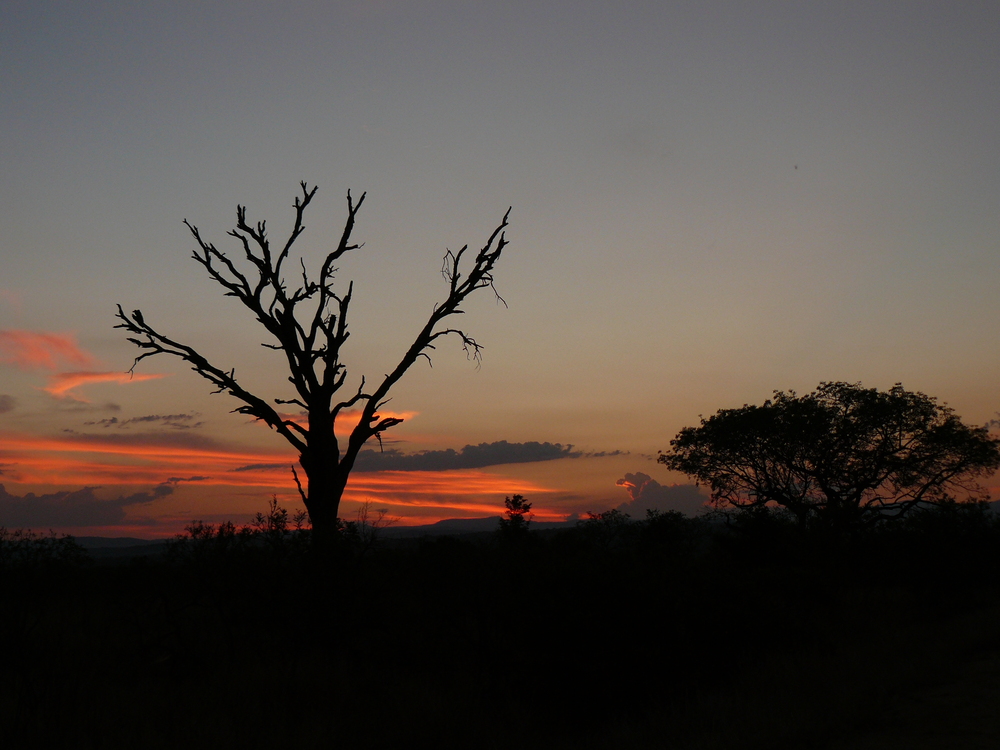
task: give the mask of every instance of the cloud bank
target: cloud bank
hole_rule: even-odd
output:
[[[116,417],[107,418],[94,421],[85,422],[84,426],[94,426],[123,428],[133,424],[154,423],[159,422],[161,426],[179,429],[191,429],[203,426],[204,422],[192,422],[198,414],[170,414],[168,415],[147,415],[120,420]]]
[[[467,445],[458,451],[451,449],[405,454],[395,449],[390,449],[383,452],[371,449],[364,449],[359,454],[354,468],[356,472],[394,471],[442,471],[458,469],[472,469],[498,465],[528,463],[566,458],[577,458],[583,456],[582,452],[572,450],[573,446],[546,442],[510,443],[506,440],[476,445]]]
[[[21,496],[10,494],[0,483],[0,526],[11,528],[82,527],[112,525],[122,522],[126,516],[126,507],[145,504],[173,493],[173,486],[168,483],[157,485],[152,492],[140,492],[110,500],[101,500],[94,495],[95,487],[85,487],[79,490],[37,495],[31,493]]]
[[[619,505],[617,509],[630,514],[634,518],[644,518],[647,510],[656,510],[661,512],[678,511],[691,517],[705,511],[708,498],[693,484],[674,485],[667,487],[662,485],[644,473],[626,474],[624,478],[617,480],[616,485],[625,488],[629,493],[630,501]]]

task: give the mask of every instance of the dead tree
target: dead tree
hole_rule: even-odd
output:
[[[142,360],[161,353],[179,357],[217,388],[216,393],[227,392],[243,403],[233,411],[259,419],[283,436],[299,453],[298,462],[305,475],[305,488],[292,465],[293,478],[317,533],[329,533],[336,528],[340,502],[359,452],[372,437],[381,442],[381,433],[403,421],[396,417],[381,417],[378,412],[386,402],[390,390],[420,357],[427,358],[441,337],[457,336],[468,356],[480,363],[482,347],[463,330],[442,325],[447,318],[464,313],[460,305],[477,290],[488,288],[503,302],[493,285],[493,270],[506,244],[505,235],[510,208],[475,258],[466,274],[461,267],[469,246],[444,255],[442,273],[448,285],[448,296],[436,306],[395,368],[371,391],[363,377],[354,395],[339,397],[349,375],[340,353],[349,336],[348,314],[353,292],[353,281],[342,295],[334,291],[335,262],[347,253],[362,246],[350,243],[356,216],[365,198],[364,193],[355,203],[347,193],[348,218],[337,246],[324,260],[317,279],[310,279],[301,260],[301,285],[290,292],[283,271],[294,243],[304,230],[303,213],[317,191],[302,182],[302,194],[294,200],[295,222],[292,232],[276,254],[271,248],[264,221],[252,226],[247,222],[245,206],[238,206],[236,228],[227,234],[238,240],[253,271],[246,275],[225,253],[203,239],[197,227],[184,220],[199,248],[192,254],[214,280],[252,312],[276,342],[262,345],[284,353],[297,398],[272,400],[276,405],[289,404],[300,407],[307,414],[307,427],[277,411],[268,401],[244,389],[237,381],[234,370],[217,367],[199,352],[162,334],[148,324],[138,309],[128,316],[118,304],[118,326],[133,335],[127,339],[142,350],[129,372]],[[342,448],[335,431],[337,419],[347,410],[360,408],[362,416]]]

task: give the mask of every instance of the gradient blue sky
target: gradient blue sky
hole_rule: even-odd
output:
[[[500,441],[572,444],[577,457],[414,476],[360,476],[347,507],[369,498],[406,522],[490,513],[512,491],[528,495],[546,518],[607,508],[630,498],[615,481],[642,472],[664,486],[685,482],[651,461],[679,429],[718,409],[762,401],[775,389],[811,390],[824,379],[887,387],[897,382],[948,401],[969,423],[983,424],[997,415],[1000,374],[1000,75],[1000,5],[994,2],[791,3],[409,2],[36,3],[13,0],[0,7],[0,156],[0,332],[0,412],[0,525],[26,518],[59,529],[163,535],[191,518],[241,517],[263,508],[272,491],[293,505],[294,488],[275,475],[258,485],[228,484],[236,455],[292,460],[281,439],[227,411],[237,406],[177,363],[154,358],[137,371],[163,378],[82,385],[58,398],[43,390],[65,372],[123,372],[136,353],[113,326],[114,303],[137,308],[160,330],[201,349],[264,395],[286,395],[280,361],[259,347],[261,333],[233,300],[224,298],[189,257],[194,245],[181,221],[186,217],[222,248],[240,202],[277,237],[289,230],[299,180],[320,185],[299,246],[314,268],[343,227],[346,190],[369,192],[354,234],[366,247],[341,264],[341,279],[356,281],[348,362],[354,375],[383,373],[394,364],[445,289],[438,272],[444,249],[482,243],[510,205],[510,244],[495,276],[509,310],[482,294],[462,323],[487,349],[478,372],[456,347],[439,349],[432,369],[418,365],[396,392],[391,408],[414,415],[392,433],[393,448],[409,453]],[[27,357],[23,334],[60,334],[80,350],[45,362]],[[129,454],[135,445],[185,447],[183,456]],[[121,423],[153,415],[187,415],[185,419]]]

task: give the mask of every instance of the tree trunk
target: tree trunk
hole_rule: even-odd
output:
[[[336,532],[339,506],[347,481],[347,474],[332,454],[316,451],[301,454],[299,461],[306,475],[306,490],[305,503],[314,532],[320,536],[331,536]]]

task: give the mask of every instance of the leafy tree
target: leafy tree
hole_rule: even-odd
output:
[[[840,528],[857,527],[884,519],[902,517],[913,508],[946,501],[961,493],[974,498],[985,493],[974,480],[1000,468],[1000,440],[989,435],[986,428],[966,426],[949,407],[922,393],[906,391],[899,383],[886,392],[842,382],[823,382],[814,393],[802,396],[777,390],[763,405],[721,410],[695,427],[685,427],[671,443],[671,450],[658,456],[659,462],[710,485],[716,506],[743,509],[777,505],[789,510],[802,526],[813,520]]]
[[[505,497],[505,504],[506,510],[499,523],[499,530],[502,537],[514,539],[522,537],[527,534],[532,517],[530,513],[532,503],[526,501],[522,495],[516,494],[511,497]]]
[[[295,227],[279,249],[272,249],[264,223],[248,224],[245,206],[238,206],[236,228],[228,233],[238,241],[250,267],[249,273],[202,236],[197,227],[184,220],[199,247],[192,256],[225,291],[226,295],[238,298],[275,341],[263,346],[283,352],[296,396],[287,399],[275,398],[272,403],[296,405],[307,413],[306,425],[278,412],[268,401],[244,389],[237,381],[234,370],[218,367],[195,349],[167,337],[147,323],[139,309],[127,315],[118,304],[118,326],[133,336],[127,339],[142,350],[131,368],[147,357],[164,354],[180,358],[217,388],[243,402],[233,411],[260,419],[286,439],[299,452],[299,464],[307,477],[304,488],[293,465],[293,476],[316,533],[333,533],[337,527],[339,505],[351,471],[362,446],[373,437],[381,443],[381,433],[403,421],[399,417],[378,415],[394,385],[420,357],[427,358],[441,337],[456,336],[469,356],[480,362],[481,346],[463,330],[443,326],[446,319],[463,313],[462,303],[479,289],[493,289],[493,270],[507,243],[504,232],[509,210],[481,250],[471,258],[471,269],[461,265],[469,246],[444,255],[442,274],[449,288],[446,298],[437,305],[395,367],[371,390],[363,377],[354,395],[338,396],[349,375],[341,351],[350,334],[347,319],[353,291],[352,282],[342,294],[334,290],[335,263],[347,253],[362,247],[351,242],[355,219],[365,199],[364,193],[355,204],[349,191],[347,195],[348,218],[336,248],[327,255],[316,277],[310,279],[302,261],[300,286],[290,288],[283,273],[293,245],[304,230],[303,213],[317,191],[302,182],[302,194],[294,200]],[[335,433],[336,419],[352,408],[361,410],[360,419],[342,448]]]

